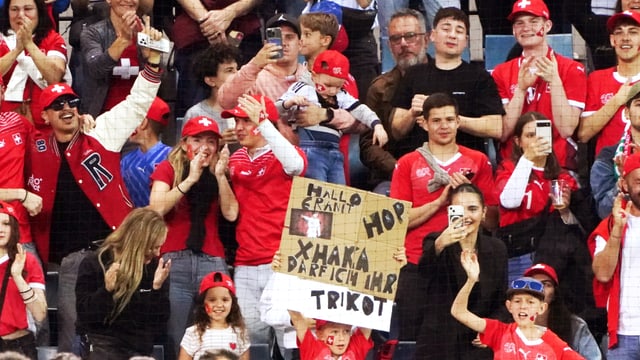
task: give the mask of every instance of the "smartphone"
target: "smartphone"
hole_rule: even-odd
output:
[[[464,215],[464,210],[463,206],[459,205],[450,205],[448,208],[448,221],[450,226],[454,221],[458,219],[462,219]],[[464,225],[461,221],[456,227],[457,228],[458,228]]]
[[[266,31],[267,42],[272,43],[278,45],[282,47],[283,42],[282,40],[282,36],[281,29],[278,27],[274,27],[270,28],[267,28]],[[284,50],[280,49],[277,55],[272,58],[278,59],[283,57],[283,51]]]
[[[551,146],[553,145],[552,138],[552,125],[550,120],[536,120],[536,136],[544,138]],[[546,153],[551,153],[551,147],[550,147],[548,152]]]
[[[231,30],[227,35],[227,40],[229,44],[235,47],[239,47],[239,46],[241,42],[244,37],[244,33],[235,30]]]

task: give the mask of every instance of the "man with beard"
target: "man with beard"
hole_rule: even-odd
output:
[[[484,68],[470,64],[462,60],[462,54],[468,44],[469,18],[464,12],[456,8],[441,8],[436,15],[430,37],[435,49],[435,58],[408,69],[399,84],[391,103],[394,108],[391,114],[392,136],[397,142],[403,141],[396,151],[396,157],[401,156],[421,146],[426,139],[426,134],[415,121],[422,115],[422,107],[425,99],[433,93],[444,92],[454,97],[459,105],[460,115],[460,131],[458,132],[457,143],[478,151],[485,152],[485,137],[499,139],[502,135],[502,116],[504,112],[496,85]],[[406,41],[407,37],[400,41]]]
[[[366,103],[379,117],[387,133],[391,135],[391,120],[390,116],[392,109],[391,101],[402,78],[410,66],[427,63],[426,49],[428,44],[428,38],[424,16],[420,12],[410,9],[402,9],[392,15],[388,25],[390,50],[396,62],[396,66],[390,71],[376,77],[372,82],[367,93]],[[369,130],[360,137],[360,158],[364,165],[369,168],[369,184],[375,192],[385,194],[389,188],[392,173],[398,158],[396,141],[389,135],[389,141],[384,148],[373,144],[373,131]]]
[[[640,337],[640,308],[637,304],[640,300],[640,279],[637,275],[640,270],[640,263],[635,259],[639,256],[638,231],[640,224],[640,151],[626,157],[623,167],[622,179],[620,183],[622,192],[616,195],[611,214],[603,220],[589,238],[588,244],[593,257],[592,267],[595,275],[594,288],[594,297],[598,307],[607,307],[609,347],[606,357],[611,360],[626,359],[640,359],[638,351],[638,341]],[[640,100],[633,100],[633,108],[630,112],[630,118],[640,116]]]

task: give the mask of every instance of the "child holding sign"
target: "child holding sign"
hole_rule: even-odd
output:
[[[544,301],[544,285],[534,278],[524,277],[512,281],[507,292],[506,307],[513,317],[514,323],[506,324],[497,320],[481,318],[468,310],[468,302],[471,291],[479,278],[480,268],[476,254],[470,251],[463,251],[461,255],[461,261],[467,275],[467,280],[458,293],[451,309],[451,314],[464,325],[480,333],[480,341],[494,350],[494,359],[514,359],[531,354],[530,358],[541,359],[584,359],[573,350],[553,332],[544,327],[535,324],[535,319],[546,311],[547,305]]]
[[[196,299],[194,313],[194,325],[187,329],[180,345],[179,360],[198,360],[207,350],[220,349],[226,349],[238,355],[241,360],[248,360],[250,343],[248,333],[236,297],[235,285],[229,276],[221,272],[213,272],[204,277],[200,286],[199,295]]]
[[[371,329],[361,328],[356,328],[352,335],[351,330],[352,326],[347,324],[342,324],[330,321],[316,319],[316,338],[309,329],[309,321],[299,311],[289,310],[292,322],[296,331],[301,360],[330,359],[343,359],[364,360],[368,352],[373,346],[373,342],[370,338],[371,333]]]

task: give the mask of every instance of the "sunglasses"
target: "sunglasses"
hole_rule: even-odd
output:
[[[511,286],[512,289],[519,290],[524,289],[528,289],[532,290],[536,292],[543,292],[544,290],[544,285],[537,281],[524,280],[521,279],[512,281]]]
[[[46,109],[46,110],[51,109],[56,111],[60,111],[64,108],[65,102],[71,108],[77,108],[80,104],[81,101],[80,98],[73,98],[71,99],[57,99],[52,102]]]

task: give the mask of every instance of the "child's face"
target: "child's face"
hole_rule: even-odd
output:
[[[325,98],[335,96],[342,88],[345,82],[345,80],[325,74],[314,74],[312,75],[312,79],[315,85],[317,92]]]
[[[524,326],[530,326],[534,324],[536,318],[546,310],[547,304],[543,301],[532,295],[525,293],[516,293],[510,298],[512,299],[506,301],[506,307],[513,317],[514,321],[518,324],[519,327]]]
[[[330,322],[317,331],[318,339],[324,342],[329,348],[333,355],[341,356],[345,353],[349,345],[351,334],[351,326],[349,325],[333,323]]]
[[[301,24],[301,29],[300,54],[308,59],[314,57],[323,51],[327,49],[331,41],[331,37],[327,35],[322,35],[319,30],[314,31],[302,25]]]
[[[211,319],[216,322],[226,323],[226,319],[230,312],[232,304],[232,299],[230,291],[226,288],[218,286],[208,289],[204,301],[205,310]]]

